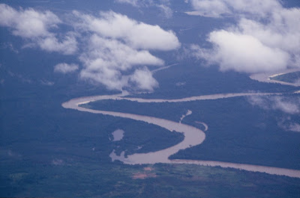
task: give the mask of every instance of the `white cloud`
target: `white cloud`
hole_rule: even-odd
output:
[[[162,66],[165,62],[153,55],[147,50],[162,50],[164,51],[177,49],[181,45],[173,32],[164,30],[158,26],[149,25],[144,23],[138,22],[123,15],[112,12],[102,12],[99,17],[84,14],[74,11],[73,14],[78,17],[74,24],[78,31],[87,33],[89,40],[86,46],[85,52],[79,57],[84,66],[80,73],[80,78],[105,85],[109,89],[121,90],[127,88],[151,91],[158,86],[157,81],[152,77],[152,73],[145,67],[149,65]]]
[[[139,1],[137,0],[115,0],[115,2],[120,3],[125,3],[130,4],[134,6],[138,6],[139,4],[138,5]],[[142,2],[141,0],[140,2]]]
[[[81,27],[83,29],[87,29],[100,35],[106,37],[116,39],[122,39],[126,43],[132,47],[138,49],[161,50],[173,50],[179,48],[180,44],[175,34],[171,31],[166,31],[157,26],[150,25],[133,20],[124,15],[118,14],[114,12],[110,11],[111,12],[101,12],[101,18],[97,18],[90,15],[85,15],[78,12],[73,13],[82,20],[81,24],[77,24],[77,27]]]
[[[300,21],[300,9],[283,9],[275,13],[274,12],[272,17],[268,20],[270,20],[267,24],[263,24],[259,22],[247,19],[241,19],[238,25],[239,31],[245,34],[251,35],[255,37],[260,40],[264,44],[274,48],[279,48],[288,52],[295,54],[300,52],[300,24],[296,21]]]
[[[0,4],[0,25],[2,26],[9,27],[14,35],[17,36],[28,39],[36,45],[37,45],[42,49],[47,51],[56,52],[60,52],[64,54],[73,54],[77,49],[77,42],[74,36],[70,34],[65,37],[65,40],[57,41],[59,40],[55,37],[58,36],[49,30],[53,29],[57,29],[58,25],[63,22],[59,19],[56,15],[49,11],[40,12],[30,8],[25,10],[21,9],[18,11],[13,8],[9,6],[4,4]]]
[[[59,52],[66,55],[73,54],[77,51],[77,41],[75,37],[72,33],[68,34],[67,34],[64,39],[60,43],[57,38],[53,36],[51,36],[38,40],[38,44],[40,47],[42,49],[46,51],[53,52]]]
[[[55,65],[54,70],[56,72],[62,73],[67,74],[65,73],[70,73],[74,72],[79,69],[79,66],[75,64],[60,63],[60,64]]]
[[[265,97],[257,96],[250,96],[247,98],[249,103],[254,106],[259,106],[261,108],[266,109],[270,109],[268,101]]]
[[[289,125],[288,130],[291,131],[296,132],[300,132],[300,124],[296,123],[293,123]]]
[[[92,80],[95,82],[102,83],[110,89],[114,89],[121,90],[125,87],[129,87],[128,81],[131,74],[123,75],[122,73],[128,72],[136,67],[147,65],[155,65],[159,66],[165,64],[162,60],[155,57],[145,50],[139,51],[128,46],[119,41],[111,39],[103,38],[97,35],[93,35],[90,39],[88,46],[87,52],[81,55],[80,59],[85,67],[81,72],[81,78],[86,79]],[[142,83],[135,83],[136,88],[151,90],[153,89],[154,83],[145,78],[145,83],[149,83],[148,87]],[[148,78],[152,77],[151,73],[147,73]]]
[[[156,6],[161,9],[164,14],[166,18],[172,18],[173,14],[173,10],[169,7],[165,5],[161,4]]]
[[[235,0],[231,1],[227,0],[202,1],[194,0],[193,4],[195,8],[199,6],[210,14],[218,17],[225,13],[234,15],[239,18],[238,23],[226,29],[220,30],[216,30],[210,33],[207,40],[214,45],[211,49],[206,49],[193,45],[191,48],[193,54],[198,58],[205,59],[211,64],[218,64],[221,70],[234,70],[240,72],[250,73],[269,72],[274,72],[287,69],[293,67],[300,67],[300,26],[298,21],[300,21],[300,9],[296,8],[287,9],[282,7],[277,0],[264,0],[266,1],[252,0],[248,1],[244,0]],[[201,4],[206,4],[211,7],[207,8]],[[214,1],[216,5],[213,6]]]
[[[8,42],[9,43],[2,43],[2,44],[0,48],[3,49],[8,49],[13,52],[17,54],[20,52],[15,48],[13,44]],[[1,68],[1,64],[0,66]]]
[[[299,116],[300,114],[300,99],[298,98],[292,98],[280,96],[272,96],[274,97],[266,96],[249,96],[248,99],[249,103],[253,105],[253,106],[257,106],[265,110],[270,111],[279,111],[285,113],[283,114],[274,114],[274,112],[269,113],[272,115],[280,116],[280,118],[276,117],[278,126],[286,131],[299,132],[300,132],[300,124],[295,122]]]
[[[241,15],[254,15],[257,17],[262,17],[267,16],[271,12],[281,7],[280,3],[276,0],[221,0],[191,0],[191,3],[196,12],[192,12],[195,14],[197,13],[199,15],[209,17],[220,17],[224,16],[240,14]]]
[[[173,11],[170,7],[170,0],[161,0],[157,1],[149,0],[116,0],[114,1],[118,3],[129,4],[135,7],[156,7],[160,9],[160,10],[166,18],[171,18],[173,15]]]
[[[275,109],[280,110],[288,114],[299,114],[300,112],[300,101],[299,99],[295,101],[290,101],[281,97],[276,97],[273,99],[273,103],[272,108]]]
[[[223,14],[227,14],[231,11],[229,9],[223,1],[217,0],[191,0],[191,1],[193,8],[198,12],[193,12],[196,14],[198,14],[202,16],[217,17],[218,17]]]
[[[268,110],[278,110],[283,112],[287,114],[294,115],[300,114],[300,100],[299,98],[295,99],[291,99],[282,97],[281,96],[269,97],[256,96],[252,96],[247,98],[251,105],[262,107],[261,108]]]
[[[135,71],[133,75],[130,76],[130,82],[135,84],[135,86],[142,90],[146,90],[153,91],[153,88],[158,87],[158,82],[152,77],[152,73],[146,68],[142,68],[144,69],[139,69]]]
[[[18,11],[5,4],[0,4],[0,25],[8,27],[12,29],[14,35],[19,36],[25,38],[33,38],[45,36],[49,36],[51,34],[48,30],[57,26],[57,24],[61,23],[60,19],[56,15],[49,11],[41,12],[36,11],[32,9],[22,10]]]
[[[209,41],[214,44],[214,49],[207,51],[202,51],[202,56],[206,58],[210,62],[219,64],[221,71],[234,70],[240,72],[253,73],[269,71],[275,71],[285,69],[289,61],[289,54],[286,52],[276,48],[272,48],[265,45],[259,40],[253,36],[221,30],[210,33],[209,37]],[[199,50],[198,53],[201,53]]]
[[[68,21],[62,21],[56,15],[49,11],[38,11],[30,8],[17,10],[4,4],[0,4],[0,26],[9,27],[13,34],[24,38],[29,42],[24,46],[31,47],[38,47],[43,50],[50,52],[56,52],[67,55],[78,52],[82,67],[80,71],[80,78],[86,80],[96,83],[102,84],[109,89],[121,90],[127,88],[138,90],[152,91],[158,84],[146,66],[162,66],[164,61],[152,55],[148,50],[161,50],[163,51],[174,50],[180,47],[178,39],[173,31],[166,31],[156,25],[150,25],[131,19],[124,15],[113,12],[101,12],[98,17],[75,11],[68,15]],[[62,63],[54,67],[54,72],[69,73],[74,72],[80,69],[78,65]],[[75,32],[64,32],[56,33],[61,22],[75,29]],[[166,12],[171,11],[163,6]],[[169,1],[161,1],[166,4]],[[80,45],[81,49],[77,49]]]
[[[104,38],[94,34],[90,38],[88,45],[88,52],[82,55],[81,60],[100,58],[108,62],[115,63],[112,67],[117,67],[123,70],[129,69],[133,65],[147,64],[148,65],[163,65],[163,61],[150,54],[148,51],[144,50],[139,51],[128,46],[117,40]]]
[[[295,122],[290,118],[292,117],[288,117],[284,118],[280,120],[279,119],[278,126],[286,131],[296,132],[300,132],[300,123]]]

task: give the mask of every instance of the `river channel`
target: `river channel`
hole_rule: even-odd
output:
[[[164,119],[153,117],[119,112],[96,110],[86,108],[79,106],[82,104],[86,104],[94,101],[105,100],[127,100],[142,103],[182,102],[185,102],[201,100],[212,100],[236,97],[255,96],[278,95],[282,95],[279,93],[236,93],[220,94],[197,96],[179,99],[151,99],[133,98],[125,97],[129,94],[125,92],[121,94],[93,96],[73,99],[62,104],[63,107],[67,109],[72,109],[90,113],[107,115],[141,121],[159,126],[168,130],[183,133],[184,137],[184,140],[178,144],[165,149],[154,152],[133,154],[125,157],[123,152],[120,156],[116,155],[114,151],[109,156],[114,160],[119,160],[126,164],[151,164],[160,163],[183,164],[195,164],[205,166],[219,166],[225,168],[232,168],[242,170],[272,174],[300,178],[300,170],[296,170],[272,167],[254,165],[225,162],[212,161],[190,160],[170,160],[169,157],[182,149],[184,149],[201,144],[205,139],[205,133],[201,130],[192,126]]]

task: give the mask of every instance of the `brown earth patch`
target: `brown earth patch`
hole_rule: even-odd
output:
[[[155,170],[151,167],[145,167],[144,170],[147,171],[152,171]]]
[[[132,178],[135,179],[142,179],[149,178],[153,178],[157,177],[157,175],[153,173],[137,173],[133,174]]]

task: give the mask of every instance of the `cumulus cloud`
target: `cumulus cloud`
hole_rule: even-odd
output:
[[[69,34],[67,34],[64,39],[60,42],[56,37],[52,36],[47,37],[42,39],[39,39],[37,42],[41,49],[51,52],[59,52],[63,54],[74,54],[77,50],[77,41],[75,36],[71,33]]]
[[[14,35],[19,36],[25,38],[33,38],[52,35],[50,34],[49,29],[57,27],[57,24],[61,23],[60,19],[56,15],[49,11],[41,12],[36,11],[32,9],[22,10],[18,11],[9,6],[4,4],[0,4],[0,25],[5,26],[11,28]]]
[[[31,8],[23,10],[24,9],[17,10],[9,6],[4,4],[0,4],[0,25],[8,28],[12,31],[13,35],[28,39],[36,45],[38,45],[41,49],[52,52],[60,52],[64,54],[73,54],[77,49],[77,42],[74,36],[69,35],[64,39],[62,41],[58,41],[57,35],[50,31],[53,29],[57,29],[59,24],[63,22],[59,19],[56,15],[49,11],[37,11]]]
[[[281,96],[269,97],[256,96],[252,96],[247,98],[251,105],[258,106],[261,108],[268,110],[278,110],[287,114],[294,115],[300,114],[300,99],[298,98],[294,99],[296,98],[290,99],[292,98],[286,98]]]
[[[140,1],[140,3],[144,1],[132,0],[115,0],[115,2],[119,3],[123,3],[130,4],[134,6],[138,6]]]
[[[64,73],[62,74],[70,73],[74,72],[79,69],[79,66],[76,64],[69,64],[65,63],[61,63],[56,65],[55,64],[54,70],[55,72]]]
[[[247,15],[247,14],[259,16],[259,17],[266,16],[275,10],[280,8],[281,7],[280,3],[276,0],[262,0],[264,1],[258,0],[191,0],[192,7],[194,8],[195,12],[193,12],[193,14],[197,14],[202,16],[211,17],[220,17],[224,16],[240,14],[241,15]]]
[[[87,52],[81,55],[80,59],[84,65],[84,68],[81,72],[81,78],[95,81],[105,85],[110,89],[122,90],[122,88],[127,87],[129,82],[130,74],[124,75],[121,72],[125,73],[142,65],[155,65],[159,66],[165,64],[162,60],[152,55],[146,50],[137,50],[130,47],[117,40],[104,38],[95,34],[91,36],[88,46]],[[141,83],[137,83],[136,87],[141,89],[150,88],[147,90],[152,90],[151,86],[155,84],[147,80],[150,84],[146,86]],[[148,78],[152,77],[151,73],[147,73]],[[147,79],[145,77],[145,82]]]
[[[275,48],[279,48],[293,54],[299,54],[300,50],[300,26],[298,22],[296,22],[300,20],[300,9],[283,9],[273,14],[268,23],[263,23],[249,19],[241,19],[238,25],[238,31],[244,34],[251,35],[259,40],[266,45]]]
[[[196,15],[212,17],[220,17],[220,15],[227,14],[230,12],[229,8],[227,7],[225,3],[219,0],[203,0],[205,1],[197,0],[191,0],[191,1],[193,8],[197,11],[193,12],[188,12],[189,14]]]
[[[136,49],[164,50],[173,50],[179,48],[180,44],[174,32],[170,31],[166,31],[156,25],[150,25],[140,22],[138,22],[123,15],[111,11],[109,12],[102,12],[100,15],[101,18],[97,18],[93,16],[89,15],[82,14],[78,12],[73,13],[81,19],[81,23],[78,23],[77,26],[83,29],[87,29],[100,35],[109,38],[117,39],[121,39],[127,44]]]
[[[295,122],[290,118],[292,117],[288,117],[284,118],[280,120],[279,119],[278,126],[286,131],[296,132],[300,132],[300,123]]]
[[[203,9],[207,12],[216,17],[223,16],[225,13],[237,16],[239,22],[226,29],[213,31],[208,36],[207,41],[211,43],[213,47],[209,49],[194,45],[191,48],[191,52],[195,57],[207,60],[209,64],[215,64],[219,65],[221,71],[232,70],[248,73],[273,72],[284,70],[293,67],[299,67],[300,59],[300,24],[296,21],[300,21],[300,9],[296,8],[287,9],[282,7],[277,0],[268,0],[264,1],[252,0],[248,1],[244,0],[221,0],[205,1],[192,0],[193,6],[199,10]]]
[[[275,97],[273,100],[273,108],[276,109],[280,110],[288,114],[299,114],[300,112],[300,100],[292,100],[290,101],[281,97]]]
[[[73,13],[78,19],[73,23],[77,30],[88,34],[88,42],[86,46],[85,52],[81,54],[80,59],[84,67],[80,73],[80,78],[105,85],[109,89],[121,90],[125,88],[144,90],[151,91],[158,86],[157,81],[152,77],[152,73],[145,67],[149,65],[156,66],[162,66],[164,61],[152,55],[148,50],[161,50],[163,51],[174,50],[181,46],[175,34],[171,31],[164,30],[158,26],[150,25],[133,20],[124,15],[113,12],[101,12],[99,17],[89,15],[74,11]]]
[[[263,44],[260,40],[250,35],[248,35],[221,30],[210,33],[208,41],[214,44],[214,48],[211,50],[203,50],[194,45],[194,53],[201,55],[201,57],[205,57],[211,64],[218,64],[221,71],[234,70],[240,72],[255,73],[259,72],[263,72],[273,70],[281,70],[285,69],[288,63],[290,58],[288,53],[282,50],[276,48],[272,48]]]
[[[166,18],[172,18],[173,14],[173,10],[169,7],[165,5],[161,4],[156,6],[161,9],[161,10],[164,14]]]
[[[271,113],[280,117],[278,118],[277,116],[277,123],[279,127],[286,131],[299,132],[300,132],[300,123],[297,123],[297,119],[299,122],[300,108],[300,99],[298,98],[294,98],[279,96],[272,96],[274,97],[266,96],[250,96],[252,97],[248,97],[248,101],[254,106],[257,106],[268,111],[279,111],[285,114],[274,114],[273,112]]]
[[[19,36],[29,41],[25,46],[30,47],[34,47],[38,46],[42,50],[50,52],[56,52],[67,55],[77,53],[79,54],[79,60],[82,65],[81,70],[79,65],[63,63],[57,64],[54,68],[54,72],[67,73],[71,73],[80,69],[79,74],[81,79],[104,85],[109,89],[120,90],[127,88],[131,90],[140,90],[151,91],[159,85],[156,80],[152,77],[152,73],[148,70],[147,66],[160,66],[164,65],[164,61],[151,54],[149,50],[159,50],[163,51],[174,50],[180,47],[180,43],[174,32],[168,30],[164,30],[160,27],[156,25],[151,25],[136,21],[125,16],[111,11],[107,12],[101,12],[99,16],[88,15],[77,11],[68,14],[67,21],[64,21],[50,11],[40,11],[30,8],[17,10],[5,4],[0,4],[0,25],[9,28],[14,36]],[[67,32],[59,31],[59,25],[63,23],[73,28],[75,32]],[[123,1],[131,4],[141,3],[140,1]],[[171,12],[167,7],[161,6],[166,12]],[[163,0],[164,6],[169,1]],[[78,46],[82,47],[79,50]]]
[[[135,84],[136,87],[138,87],[143,90],[148,90],[153,91],[153,87],[154,88],[158,86],[158,82],[152,77],[152,73],[145,67],[146,68],[136,70],[133,75],[130,76],[129,81],[134,84]]]
[[[300,132],[300,124],[296,123],[293,123],[289,125],[288,130],[295,132]]]
[[[159,8],[166,18],[170,18],[173,16],[173,12],[171,8],[170,9],[170,4],[171,4],[169,0],[162,0],[158,1],[148,0],[116,0],[114,1],[118,3],[129,4],[135,7],[155,7]]]

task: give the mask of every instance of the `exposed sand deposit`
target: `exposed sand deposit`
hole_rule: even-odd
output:
[[[286,70],[279,72],[281,73],[262,73],[254,74],[250,76],[251,79],[256,80],[260,82],[272,83],[276,83],[284,85],[299,87],[300,85],[300,84],[294,83],[285,82],[276,80],[273,80],[270,78],[286,74],[300,71],[300,69],[288,69],[290,70]]]

